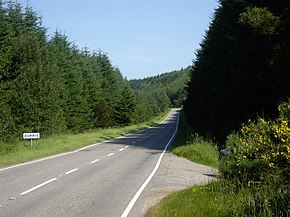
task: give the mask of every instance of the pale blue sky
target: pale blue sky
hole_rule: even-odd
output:
[[[29,5],[43,17],[43,23],[48,29],[50,35],[57,29],[66,34],[70,40],[76,44],[80,49],[86,46],[91,51],[100,49],[107,53],[112,62],[112,64],[120,69],[124,77],[129,79],[136,78],[142,78],[175,70],[191,65],[192,61],[195,57],[194,53],[202,39],[213,15],[215,9],[218,5],[217,0],[29,0]],[[28,0],[17,0],[25,7]]]

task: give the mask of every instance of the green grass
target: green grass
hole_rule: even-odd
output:
[[[158,204],[150,209],[146,215],[146,217],[232,217],[238,217],[242,216],[251,217],[290,217],[290,188],[289,184],[278,183],[264,184],[257,182],[242,184],[240,180],[228,180],[220,179],[205,186],[195,186],[173,194],[165,198]],[[194,131],[186,121],[183,113],[181,113],[180,120],[180,126],[179,131],[172,148],[172,152],[180,156],[185,157],[193,161],[207,165],[217,167],[218,161],[218,153],[213,143],[194,134]]]
[[[261,186],[257,188],[254,186],[241,186],[229,181],[220,180],[204,186],[200,186],[194,187],[172,194],[161,201],[158,205],[151,208],[145,217],[190,217],[194,216],[201,217],[238,217],[242,216],[255,217],[286,217],[290,216],[289,198],[287,198],[285,193],[277,192],[276,189],[272,189],[267,186]]]
[[[227,210],[233,208],[229,204],[235,203],[239,207],[240,202],[236,198],[235,194],[231,193],[224,194],[224,192],[218,190],[216,187],[217,183],[204,186],[193,187],[186,190],[175,193],[168,197],[162,200],[159,205],[154,207],[148,212],[147,217],[172,217],[176,216],[181,217],[189,217],[193,216],[202,217],[233,216],[231,215],[227,215]]]
[[[168,114],[170,110],[168,110],[160,115],[147,122],[135,125],[119,128],[114,128],[93,130],[80,134],[68,134],[55,136],[41,139],[33,141],[33,147],[30,146],[30,141],[17,141],[11,144],[0,142],[0,167],[5,167],[16,164],[22,163],[40,158],[75,150],[91,144],[118,137],[129,133],[138,131],[145,128],[155,125],[161,122]]]
[[[218,156],[218,152],[215,144],[208,139],[203,138],[194,133],[194,131],[191,126],[187,122],[184,114],[181,110],[179,125],[179,129],[176,137],[172,146],[171,151],[178,156],[186,158],[194,162],[202,164],[213,167],[217,168]]]

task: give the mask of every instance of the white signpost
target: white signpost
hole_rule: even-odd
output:
[[[40,137],[40,133],[23,133],[23,139],[30,140],[31,142],[31,148],[32,146],[32,140],[35,139],[39,139]]]

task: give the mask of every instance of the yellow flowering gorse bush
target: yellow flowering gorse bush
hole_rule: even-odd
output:
[[[282,103],[279,107],[279,118],[273,121],[268,121],[263,118],[259,118],[255,121],[249,120],[247,124],[242,125],[241,131],[236,134],[232,134],[228,137],[227,144],[228,146],[233,145],[233,152],[227,159],[226,165],[228,174],[232,176],[242,177],[248,181],[253,180],[265,180],[270,177],[281,178],[285,180],[289,179],[290,167],[290,100],[286,103]]]

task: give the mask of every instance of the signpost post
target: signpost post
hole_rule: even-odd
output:
[[[26,139],[31,141],[31,148],[32,146],[32,140],[35,139],[39,139],[40,137],[40,133],[23,133],[23,139]]]

